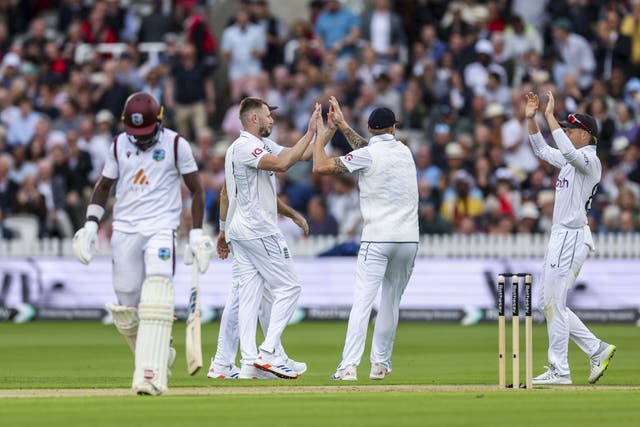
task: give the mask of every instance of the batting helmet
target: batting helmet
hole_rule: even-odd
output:
[[[126,133],[134,137],[146,137],[154,134],[162,121],[163,113],[163,108],[158,103],[150,94],[143,92],[138,92],[129,96],[125,103],[121,118],[124,124]]]

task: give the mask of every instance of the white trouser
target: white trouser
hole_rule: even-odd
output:
[[[239,341],[239,327],[238,323],[239,305],[239,292],[237,283],[233,283],[222,313],[218,335],[217,346],[216,353],[214,357],[214,363],[223,366],[227,366],[235,364]],[[272,303],[272,295],[265,289],[263,300],[258,313],[260,325],[265,336],[268,329]],[[285,359],[289,359],[280,343],[276,352]]]
[[[232,275],[233,281],[238,283],[239,310],[238,315],[242,363],[251,365],[258,355],[256,347],[256,331],[258,314],[266,287],[273,299],[268,328],[263,342],[259,349],[269,352],[274,352],[279,345],[281,336],[287,324],[294,312],[301,290],[297,275],[294,270],[290,251],[282,234],[277,234],[253,240],[232,240],[230,245],[233,255]]]
[[[385,243],[363,242],[359,250],[353,306],[350,313],[345,345],[339,369],[352,365],[359,365],[364,350],[369,320],[374,301],[381,287],[380,305],[375,324],[370,359],[372,363],[379,363],[390,367],[390,363],[397,326],[400,300],[413,271],[418,243]]]
[[[171,280],[174,274],[175,258],[175,251],[174,230],[166,229],[157,232],[152,235],[146,235],[135,233],[125,233],[118,231],[113,232],[111,242],[113,257],[113,285],[120,305],[126,306],[137,307],[140,299],[141,288],[145,277],[160,276]]]
[[[588,248],[584,242],[584,233],[582,229],[552,231],[543,267],[542,278],[541,307],[543,307],[547,323],[547,328],[549,341],[548,358],[549,363],[555,366],[559,374],[565,375],[570,373],[568,361],[568,349],[569,339],[573,340],[583,352],[590,356],[597,351],[600,341],[566,305],[568,291],[571,289],[587,256]]]

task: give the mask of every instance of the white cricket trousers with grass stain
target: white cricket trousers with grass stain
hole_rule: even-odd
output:
[[[256,334],[258,315],[266,288],[273,298],[266,336],[259,349],[273,353],[280,343],[280,338],[295,310],[301,290],[301,286],[294,270],[291,253],[281,232],[267,237],[249,240],[231,240],[230,245],[233,256],[232,274],[233,280],[238,285],[238,318],[240,338],[240,347],[243,364],[253,364],[258,354],[256,346]]]
[[[394,341],[398,322],[399,307],[401,298],[411,276],[414,267],[418,244],[411,242],[404,243],[392,242],[362,242],[358,256],[353,306],[350,313],[348,326],[342,360],[338,368],[342,369],[352,365],[359,365],[364,350],[370,316],[373,305],[379,289],[381,293],[379,309],[375,322],[370,359],[372,363],[378,363],[390,368]]]
[[[554,226],[551,233],[543,268],[541,280],[542,288],[540,305],[543,309],[546,317],[549,342],[548,353],[548,362],[556,368],[559,374],[564,375],[571,374],[568,362],[568,353],[569,339],[573,340],[582,351],[591,356],[598,350],[600,341],[566,305],[568,292],[572,287],[588,254],[589,248],[584,241],[584,229],[570,229],[562,227]]]

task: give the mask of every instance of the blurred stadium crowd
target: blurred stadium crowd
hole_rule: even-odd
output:
[[[556,170],[534,158],[528,143],[523,101],[526,91],[555,92],[558,118],[577,112],[594,115],[599,127],[598,150],[603,166],[603,178],[591,206],[590,219],[593,232],[631,232],[640,230],[640,172],[638,140],[640,110],[640,0],[461,0],[410,0],[299,1],[307,18],[290,23],[272,12],[274,0],[226,2],[238,10],[218,29],[212,15],[216,2],[189,0],[133,2],[106,0],[0,0],[0,223],[5,240],[16,235],[3,221],[19,214],[36,216],[39,237],[70,237],[83,223],[88,196],[100,172],[114,134],[121,131],[119,117],[126,97],[134,91],[147,90],[165,106],[165,126],[174,128],[191,141],[207,191],[207,221],[216,229],[218,192],[224,180],[224,150],[239,134],[238,103],[243,96],[258,96],[278,107],[273,138],[282,145],[294,144],[306,128],[314,102],[338,96],[349,122],[367,138],[366,117],[379,104],[393,109],[399,118],[398,135],[413,151],[419,175],[421,233],[538,233],[550,230]],[[358,236],[360,221],[356,181],[350,176],[328,177],[312,176],[310,163],[300,163],[278,178],[280,195],[307,216],[312,235]],[[329,148],[340,154],[351,150],[343,136],[338,131]],[[291,240],[301,237],[294,224],[282,220],[283,231]],[[102,228],[103,238],[109,238],[109,226]]]

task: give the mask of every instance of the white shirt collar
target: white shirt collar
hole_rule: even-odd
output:
[[[377,143],[375,142],[384,141],[388,141],[395,140],[395,139],[394,135],[390,134],[380,134],[382,135],[377,135],[370,138],[369,143],[370,145]]]
[[[240,132],[240,136],[245,138],[254,139],[260,142],[260,143],[264,143],[263,139],[256,136],[247,131],[243,130]]]

